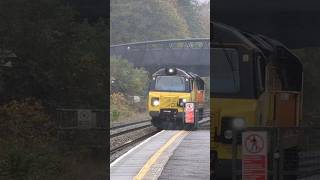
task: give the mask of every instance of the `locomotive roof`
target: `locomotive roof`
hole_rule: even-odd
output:
[[[235,28],[221,23],[215,23],[217,22],[213,23],[214,27],[214,42],[217,41],[216,43],[219,44],[219,42],[228,43],[241,43],[246,45],[251,48],[253,48],[264,53],[267,56],[271,53],[277,52],[277,49],[281,49],[285,51],[288,57],[289,55],[291,63],[296,63],[300,65],[302,65],[298,57],[297,57],[284,45],[278,41],[262,35],[249,32],[243,32]]]
[[[201,77],[196,74],[189,72],[186,71],[179,68],[175,68],[177,73],[175,75],[185,76],[190,78],[194,78]],[[166,72],[166,68],[162,68],[160,69],[153,74],[152,76],[165,75],[169,75]]]
[[[213,22],[213,33],[214,31],[213,38],[213,42],[218,45],[224,43],[239,43],[244,44],[249,47],[251,48],[260,49],[246,37],[238,30],[233,27],[220,23]]]

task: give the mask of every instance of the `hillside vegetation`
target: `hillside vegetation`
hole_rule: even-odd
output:
[[[9,0],[0,2],[0,135],[0,179],[12,180],[31,179],[96,179],[106,176],[104,158],[93,159],[89,154],[90,150],[85,147],[67,147],[66,143],[60,142],[57,136],[57,130],[54,124],[55,118],[55,109],[59,107],[82,108],[96,108],[105,109],[107,103],[108,71],[106,51],[108,30],[106,19],[102,19],[91,22],[79,18],[79,14],[62,0]]]
[[[195,0],[172,0],[168,1],[160,0],[111,0],[110,3],[111,10],[110,25],[111,44],[116,44],[133,42],[157,40],[168,39],[190,38],[203,37],[209,37],[210,32],[209,25],[209,8],[210,10],[209,4],[200,4]]]

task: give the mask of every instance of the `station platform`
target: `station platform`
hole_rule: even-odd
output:
[[[110,180],[155,179],[210,179],[210,131],[199,130],[197,131],[172,131],[164,130],[160,132],[142,142],[110,164]]]
[[[191,133],[186,137],[184,139],[176,149],[163,170],[159,180],[194,180],[198,179],[205,180],[210,180],[210,131],[197,131]]]

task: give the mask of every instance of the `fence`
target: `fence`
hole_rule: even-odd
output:
[[[56,112],[56,124],[59,129],[107,129],[107,119],[109,119],[109,115],[106,110],[94,109],[57,109]]]
[[[107,125],[109,117],[109,113],[105,110],[95,109],[57,109],[56,114],[55,123],[58,130],[58,136],[59,140],[66,142],[67,144],[76,145],[83,145],[89,147],[101,147],[105,148],[107,143],[107,132],[108,134]]]
[[[267,168],[268,180],[278,180],[313,179],[320,179],[320,128],[298,127],[300,128],[248,128],[240,132],[235,130],[234,131],[234,137],[242,136],[244,132],[266,132],[267,136]],[[242,166],[241,159],[237,159],[241,153],[243,147],[242,138],[233,138],[232,147],[232,172],[233,180],[242,179]]]

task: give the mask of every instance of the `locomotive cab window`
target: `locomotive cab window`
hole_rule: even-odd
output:
[[[216,93],[235,93],[240,91],[240,81],[239,60],[239,54],[237,50],[236,49],[228,48],[216,48],[214,49],[213,50],[213,55],[212,68],[211,72],[212,74],[211,76],[212,78],[210,82],[211,92]]]
[[[204,90],[204,81],[199,78],[198,78],[197,82],[198,90]]]
[[[179,92],[180,91],[185,92],[183,91],[188,91],[189,88],[188,87],[187,88],[188,84],[184,77],[178,76],[157,76],[155,80],[154,90],[159,91],[175,91]]]

